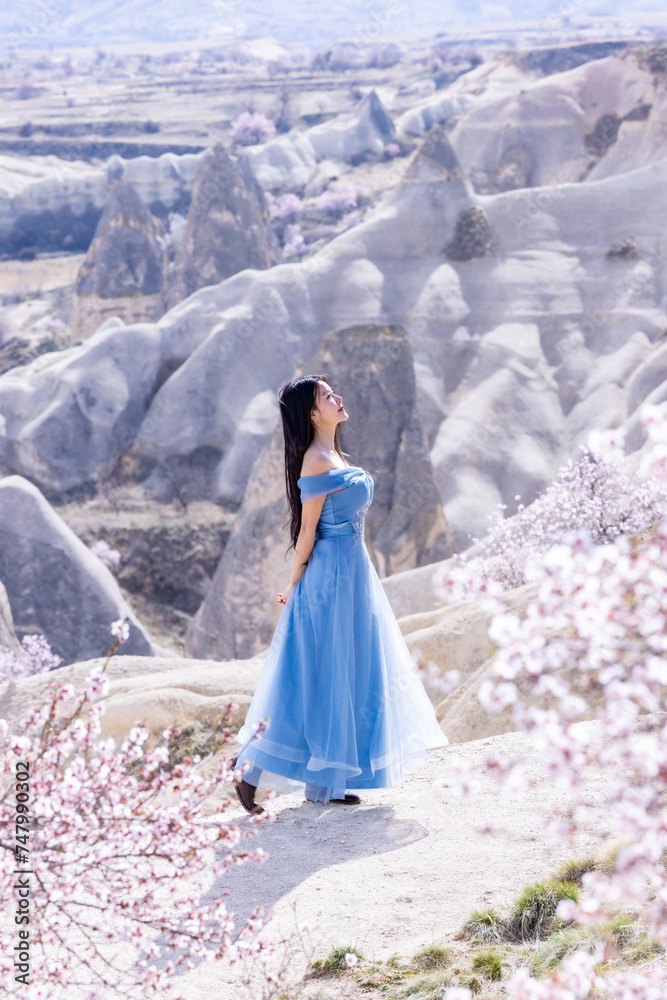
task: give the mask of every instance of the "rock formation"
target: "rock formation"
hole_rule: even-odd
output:
[[[375,480],[374,499],[366,519],[365,533],[369,553],[381,577],[443,558],[448,553],[445,526],[430,465],[426,439],[417,401],[413,366],[407,335],[401,327],[357,326],[330,333],[303,371],[325,372],[344,397],[351,421],[344,427],[343,448],[352,455],[352,463],[369,471]],[[288,580],[292,557],[285,558],[290,538],[282,528],[288,511],[285,496],[282,427],[279,423],[264,451],[259,454],[248,481],[245,498],[211,587],[190,626],[186,638],[187,655],[229,658],[251,655],[269,644],[282,609],[275,596]],[[418,488],[421,504],[415,510],[410,498]]]
[[[114,184],[76,281],[71,327],[75,334],[86,338],[111,316],[118,316],[126,323],[156,320],[164,313],[163,288],[166,262],[163,244],[152,216],[130,184],[119,180]]]
[[[156,512],[153,500],[147,500],[146,507],[150,509],[135,517],[123,511],[118,519],[105,516],[101,531],[97,520],[92,531],[90,512],[85,518],[86,526],[79,529],[71,508],[66,521],[86,545],[93,545],[100,537],[123,555],[114,573],[121,587],[132,595],[139,594],[146,600],[191,614],[196,611],[208,590],[230,533],[230,523],[235,515],[212,504],[197,504],[186,513],[175,505],[172,518],[161,509]]]
[[[98,332],[84,345],[0,375],[0,447],[6,471],[26,475],[46,491],[74,490],[91,481],[113,457],[132,445],[157,487],[166,478],[170,463],[181,463],[184,474],[205,462],[209,498],[241,505],[251,468],[279,422],[274,393],[316,351],[327,332],[357,325],[403,325],[410,342],[419,401],[440,501],[458,551],[484,535],[498,503],[531,502],[555,477],[560,466],[574,456],[592,428],[626,424],[634,449],[643,443],[637,410],[646,398],[657,403],[666,393],[663,334],[667,324],[662,288],[665,263],[661,217],[667,206],[667,159],[653,161],[660,149],[651,118],[623,120],[615,141],[583,183],[557,183],[553,171],[572,145],[588,160],[583,140],[604,113],[624,118],[646,99],[640,74],[630,72],[630,55],[600,60],[531,85],[546,113],[564,99],[573,123],[566,142],[543,143],[531,161],[530,185],[552,177],[544,187],[516,187],[477,198],[443,130],[435,126],[414,156],[402,180],[365,221],[341,234],[310,259],[259,271],[247,269],[214,286],[200,289],[153,324],[137,324]],[[619,151],[626,128],[648,130],[633,151],[632,169],[596,180],[597,172]],[[480,256],[446,254],[466,218]],[[489,167],[495,172],[507,147],[496,114],[486,129],[502,140]],[[450,135],[463,141],[464,127],[482,128],[476,112],[470,112]],[[521,165],[518,156],[503,161],[510,188]],[[611,248],[631,237],[637,252],[607,256]],[[517,83],[516,65],[501,79],[505,92]],[[595,102],[600,92],[602,103],[585,111],[572,99]],[[416,511],[422,501],[415,490],[411,500]]]
[[[256,147],[248,147],[245,153],[261,186],[265,189],[276,189],[306,183],[314,173],[319,160],[335,160],[358,163],[366,158],[383,157],[386,143],[395,141],[396,135],[392,119],[375,91],[371,89],[351,114],[341,115],[303,131],[294,128],[284,135]]]
[[[200,341],[202,331],[186,321],[169,333],[149,324],[125,326],[111,318],[82,345],[41,355],[29,364],[6,373],[2,378],[4,393],[0,426],[0,453],[7,471],[23,474],[40,485],[49,498],[68,490],[81,488],[93,491],[99,471],[110,466],[132,443],[149,403],[165,379],[176,371]],[[149,421],[164,419],[169,414],[167,408],[157,407]]]
[[[491,194],[529,186],[536,187],[582,181],[593,181],[623,173],[667,155],[667,144],[658,123],[666,101],[662,87],[638,61],[637,54],[630,50],[622,56],[612,55],[527,84],[517,92],[492,100],[486,96],[462,118],[449,135],[460,162],[479,193]]]
[[[361,101],[353,113],[347,116],[339,115],[329,121],[312,127],[308,132],[308,138],[318,157],[322,159],[334,159],[352,162],[358,161],[369,155],[383,156],[385,145],[395,139],[395,131],[392,119],[386,110],[375,90],[371,90]]]
[[[0,579],[0,652],[8,651],[18,656],[21,656],[21,645],[15,631],[11,607],[5,586]]]
[[[165,294],[167,305],[174,305],[202,287],[216,284],[246,268],[261,270],[272,266],[281,256],[277,241],[268,223],[268,215],[262,191],[244,157],[233,158],[218,144],[203,165],[195,181],[185,234],[178,252]]]
[[[152,656],[161,651],[151,640],[126,603],[113,576],[104,565],[64,523],[35,486],[20,476],[8,476],[0,480],[0,579],[6,589],[17,635],[43,632],[54,653],[63,657],[63,665],[106,654],[114,643],[110,628],[112,621],[128,616],[131,634],[118,653]]]
[[[108,694],[104,696],[105,712],[101,718],[102,736],[112,736],[120,742],[137,722],[145,721],[152,733],[159,736],[169,724],[187,725],[197,721],[212,723],[224,712],[231,699],[239,704],[234,716],[235,725],[244,717],[264,660],[263,655],[244,661],[221,662],[206,660],[198,661],[159,654],[150,657],[130,654],[112,656],[105,670],[110,682]],[[61,683],[71,683],[78,693],[92,667],[105,665],[106,655],[59,667],[56,674],[48,671],[0,683],[1,716],[16,727],[34,704],[41,704],[49,686],[57,679]],[[66,700],[62,705],[66,709],[74,703]]]
[[[211,154],[208,149],[200,153],[178,155],[170,152],[154,157],[144,155],[128,159],[113,154],[105,166],[95,167],[85,161],[62,160],[55,156],[25,157],[0,154],[0,253],[16,254],[23,246],[33,246],[42,251],[86,251],[108,198],[110,184],[123,180],[134,188],[143,204],[162,215],[169,210],[187,212],[194,178],[201,164]]]
[[[277,190],[287,187],[305,185],[317,167],[317,157],[308,136],[308,130],[302,131],[294,127],[287,133],[258,146],[247,148],[244,152],[261,187],[265,190]]]

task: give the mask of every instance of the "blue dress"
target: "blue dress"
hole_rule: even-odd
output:
[[[364,519],[373,497],[373,478],[360,467],[345,467],[298,479],[301,501],[326,496],[309,561],[282,609],[247,716],[236,740],[244,745],[238,755],[237,772],[246,761],[251,765],[243,776],[249,784],[288,792],[305,789],[306,798],[321,802],[344,797],[346,789],[387,788],[402,780],[406,774],[427,762],[426,749],[447,746],[448,740],[442,731],[364,542]],[[253,725],[269,717],[268,730],[255,739]]]

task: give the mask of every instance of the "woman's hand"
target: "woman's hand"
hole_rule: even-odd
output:
[[[284,592],[280,593],[280,591],[277,596],[278,603],[285,604],[293,588],[291,583],[289,583]]]

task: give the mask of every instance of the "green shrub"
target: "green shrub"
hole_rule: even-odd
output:
[[[651,960],[664,951],[658,942],[647,935],[644,927],[637,923],[631,914],[625,913],[619,913],[609,923],[603,926],[602,930],[613,936],[617,948],[623,952],[624,959],[634,964]]]
[[[477,953],[473,958],[472,963],[472,969],[473,973],[478,973],[492,980],[498,980],[502,978],[502,960],[500,955],[493,950]]]
[[[546,970],[552,969],[561,963],[563,959],[586,946],[588,951],[593,951],[595,944],[595,938],[591,931],[585,930],[564,929],[552,932],[538,948],[531,959],[531,968],[534,973],[541,974]]]
[[[617,946],[621,947],[633,940],[636,936],[634,921],[631,915],[627,913],[619,913],[608,923],[604,925],[602,929],[613,936]]]
[[[423,948],[414,956],[413,961],[420,968],[426,970],[430,970],[447,967],[451,959],[451,950],[435,945],[431,945]]]
[[[356,955],[359,961],[363,960],[363,955],[355,946],[349,946],[345,947],[336,947],[332,948],[327,957],[323,960],[317,960],[311,963],[311,968],[315,974],[323,975],[327,974],[336,974],[345,971],[347,967],[345,959],[346,954],[350,953]]]
[[[647,962],[655,958],[659,955],[664,955],[664,950],[658,942],[644,933],[638,933],[632,941],[625,945],[623,949],[623,955],[630,963],[635,964]]]
[[[427,973],[413,974],[408,982],[404,981],[404,985],[399,986],[396,993],[392,993],[391,997],[404,999],[410,997],[421,998],[421,1000],[434,1000],[441,997],[448,983],[447,974],[441,968]]]
[[[512,936],[521,940],[536,939],[546,936],[552,928],[558,903],[567,898],[578,902],[579,894],[576,886],[570,882],[558,880],[534,883],[525,888],[516,902],[507,926]]]
[[[505,923],[496,910],[491,908],[484,910],[476,910],[472,912],[463,925],[461,933],[466,937],[481,943],[499,942],[505,939],[506,935]]]
[[[562,881],[569,882],[579,887],[582,885],[582,876],[586,873],[596,869],[597,865],[596,859],[592,857],[586,857],[584,858],[571,860],[561,865],[554,876],[554,881]]]

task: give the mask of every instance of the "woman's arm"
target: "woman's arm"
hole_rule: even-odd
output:
[[[314,545],[316,529],[326,497],[324,496],[319,498],[304,501],[302,505],[302,522],[293,557],[290,581],[285,591],[278,594],[278,602],[284,604],[303,573],[310,557]]]

